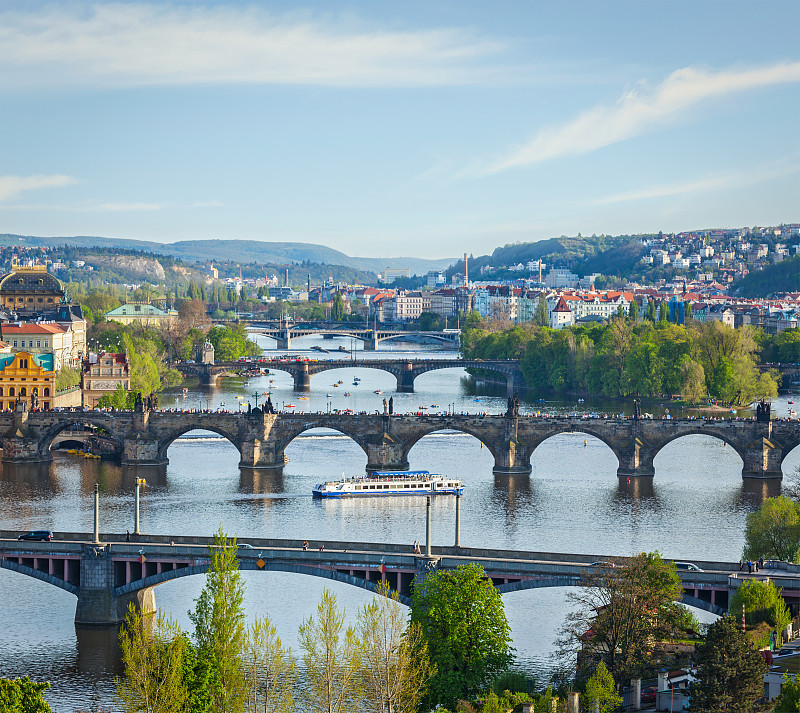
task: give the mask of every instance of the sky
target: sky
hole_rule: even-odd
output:
[[[0,1],[0,233],[52,236],[93,235],[165,242],[212,238],[321,243],[356,256],[452,257],[463,253],[486,254],[501,245],[566,235],[617,234],[800,222],[800,4],[797,0],[545,1],[425,0],[342,2],[214,2],[170,0],[155,2]]]

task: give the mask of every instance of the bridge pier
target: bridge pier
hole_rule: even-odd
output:
[[[493,473],[497,475],[526,475],[531,473],[532,469],[530,458],[532,450],[529,444],[518,441],[519,417],[505,417],[502,424],[502,435],[500,439],[484,442],[494,456],[495,462]]]
[[[152,587],[117,596],[114,591],[114,566],[111,556],[111,545],[83,545],[80,568],[80,583],[75,618],[75,624],[87,626],[113,626],[125,620],[128,605],[132,603],[137,608],[147,613],[156,611],[154,591]]]
[[[381,470],[396,470],[400,471],[409,469],[409,464],[407,450],[403,442],[390,435],[390,422],[388,416],[383,416],[383,433],[377,437],[360,444],[367,454],[368,459],[366,471]]]
[[[395,373],[397,381],[397,393],[414,393],[414,382],[416,374],[414,372],[412,362],[406,362],[400,366],[399,371]]]
[[[364,351],[376,351],[377,349],[378,340],[377,337],[371,337],[363,336],[363,345]]]
[[[310,376],[308,364],[302,364],[299,368],[293,371],[294,391],[299,392],[311,392]]]
[[[783,478],[782,467],[783,452],[781,447],[766,437],[761,437],[747,444],[741,453],[744,463],[742,473],[743,478],[773,479],[779,479]]]
[[[650,453],[652,449],[639,437],[635,435],[632,438],[622,441],[614,451],[619,461],[617,472],[618,477],[653,477],[655,473],[653,459]]]
[[[239,465],[240,468],[258,469],[266,469],[281,468],[289,461],[282,450],[276,448],[275,444],[265,440],[255,438],[242,441],[241,448],[241,455]]]

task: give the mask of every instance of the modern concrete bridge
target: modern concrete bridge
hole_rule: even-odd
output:
[[[387,340],[411,337],[415,338],[423,337],[436,340],[454,349],[458,349],[460,345],[460,330],[436,331],[416,331],[376,328],[372,328],[354,323],[343,323],[338,325],[305,323],[290,326],[263,324],[256,322],[250,322],[249,332],[269,336],[277,341],[277,348],[283,350],[290,349],[293,338],[306,336],[327,335],[352,338],[362,340],[365,351],[375,351],[380,343]]]
[[[0,531],[0,567],[35,578],[78,596],[75,623],[90,625],[109,625],[124,619],[129,602],[150,611],[155,609],[154,586],[173,580],[204,573],[209,565],[209,537],[141,536],[137,542],[126,542],[124,534],[101,534],[97,544],[92,543],[93,535],[82,533],[56,533],[54,542],[19,542],[15,531]],[[579,586],[588,568],[611,559],[608,555],[568,554],[460,547],[432,547],[430,556],[415,554],[410,544],[310,541],[307,552],[299,540],[259,539],[239,539],[239,544],[249,544],[253,549],[239,549],[240,570],[288,572],[326,578],[374,591],[380,582],[387,582],[408,605],[412,580],[434,569],[451,569],[465,563],[478,562],[501,593],[548,587]],[[692,560],[702,571],[678,571],[683,583],[685,603],[722,615],[727,609],[730,594],[750,576],[770,577],[789,602],[800,603],[800,566],[786,565],[780,570],[763,570],[757,575],[742,574],[737,563]]]
[[[743,461],[743,478],[781,478],[783,457],[800,444],[800,422],[784,420],[760,422],[754,420],[590,418],[576,416],[550,417],[490,415],[419,414],[365,414],[288,413],[268,414],[257,408],[250,413],[234,413],[179,411],[29,411],[20,404],[14,412],[0,412],[0,427],[4,462],[18,463],[45,462],[52,458],[50,446],[61,432],[79,423],[103,430],[107,449],[118,457],[124,465],[166,465],[168,448],[175,439],[192,430],[209,430],[227,438],[240,452],[240,466],[250,468],[281,468],[286,462],[285,449],[297,436],[313,428],[331,428],[353,439],[366,452],[368,470],[407,470],[410,449],[424,436],[443,430],[461,431],[479,439],[495,458],[494,472],[500,474],[529,474],[531,455],[544,440],[560,433],[584,433],[602,440],[618,458],[618,477],[654,476],[654,459],[662,447],[683,436],[702,434],[718,438],[733,448]]]
[[[345,368],[365,368],[382,370],[393,374],[397,381],[397,391],[401,393],[413,393],[415,377],[430,371],[455,368],[480,368],[499,374],[505,378],[509,395],[523,388],[524,384],[518,360],[435,359],[400,360],[396,359],[361,359],[285,360],[276,359],[268,360],[261,359],[251,362],[216,362],[212,364],[194,363],[180,363],[175,366],[186,374],[197,374],[204,384],[212,384],[223,374],[255,367],[282,371],[292,375],[294,382],[294,390],[300,392],[309,392],[311,388],[311,376],[326,371]]]

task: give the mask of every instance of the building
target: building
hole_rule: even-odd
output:
[[[121,385],[126,391],[130,390],[130,369],[126,354],[102,352],[85,361],[82,375],[82,405],[93,409],[104,393],[114,391]]]
[[[446,280],[444,272],[440,271],[428,271],[426,279],[426,284],[428,289],[435,289],[442,286],[446,284]]]
[[[107,321],[115,321],[125,325],[137,323],[146,326],[170,326],[178,317],[178,312],[174,310],[166,310],[147,302],[127,302],[103,315]]]
[[[573,324],[573,314],[564,297],[560,297],[557,304],[550,313],[550,327],[554,329],[562,329],[567,326]]]
[[[17,353],[0,356],[0,410],[12,410],[18,398],[28,403],[47,410],[53,407],[55,398],[55,378],[54,359],[52,354],[34,354],[23,350]]]
[[[410,292],[400,292],[394,296],[383,300],[383,321],[402,322],[417,320],[424,311],[430,311],[430,298],[417,291]]]
[[[406,277],[407,278],[411,278],[411,272],[410,268],[390,268],[386,267],[382,276],[384,282],[389,283],[394,282],[398,278]]]
[[[54,357],[54,367],[57,372],[65,367],[75,366],[79,364],[82,354],[73,345],[73,331],[58,324],[50,322],[46,323],[38,322],[20,322],[2,325],[2,337],[11,347],[13,352],[24,351],[35,354],[43,354],[52,353]]]
[[[64,291],[59,280],[47,272],[46,266],[40,265],[23,266],[15,263],[12,267],[12,271],[0,277],[0,305],[21,314],[28,314],[53,308],[64,301]]]
[[[552,289],[571,288],[575,287],[579,280],[578,276],[567,269],[560,269],[552,268],[547,275],[546,283],[547,287]]]

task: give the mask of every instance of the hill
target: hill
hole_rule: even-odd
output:
[[[800,254],[792,258],[767,267],[762,270],[750,273],[737,283],[734,288],[734,292],[740,296],[750,298],[767,298],[777,293],[788,292],[800,292]]]
[[[39,237],[9,234],[0,234],[0,246],[23,245],[34,247],[53,247],[68,244],[84,248],[99,247],[110,247],[162,254],[189,261],[213,262],[227,261],[276,265],[299,264],[305,262],[328,265],[339,265],[362,271],[377,273],[388,267],[408,267],[413,274],[425,275],[429,270],[443,269],[452,263],[454,259],[429,259],[410,257],[352,257],[340,251],[318,244],[294,242],[267,242],[247,240],[194,240],[165,243],[94,236]]]

